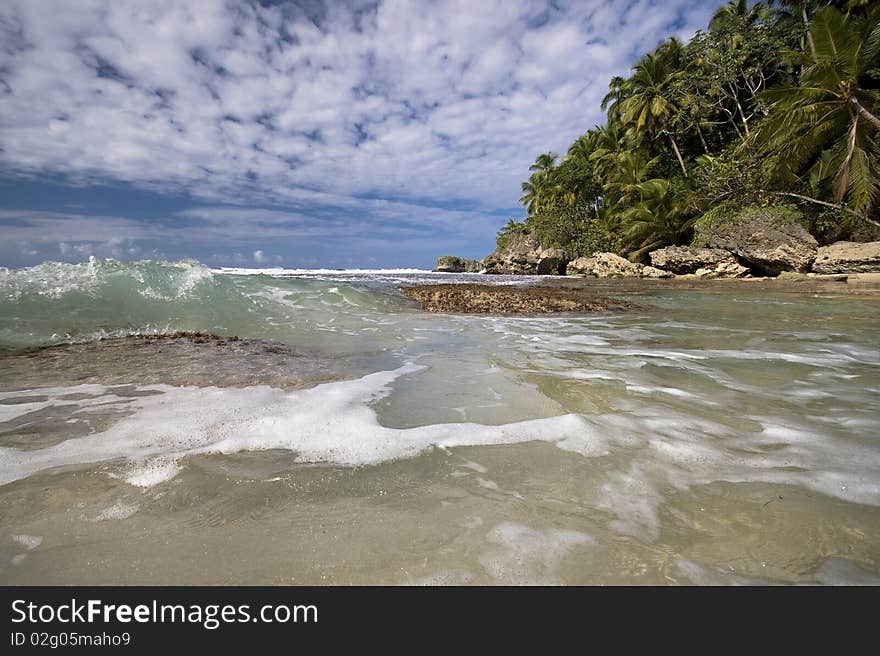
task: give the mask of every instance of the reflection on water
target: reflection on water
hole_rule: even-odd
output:
[[[244,335],[255,341],[198,344],[186,339],[120,340],[8,353],[0,362],[0,583],[252,583],[593,584],[880,583],[880,422],[873,407],[880,389],[879,304],[871,297],[726,290],[715,294],[658,287],[639,294],[640,309],[630,314],[528,318],[427,315],[394,293],[392,282],[356,275],[354,282],[225,276],[214,272],[176,296],[150,279],[157,295],[118,319],[75,317],[77,334],[129,334],[157,326]],[[19,280],[18,297],[5,300],[31,329],[31,344],[51,343],[51,334],[64,334],[53,304],[81,302],[100,315],[102,294],[74,298],[63,291],[37,298]]]

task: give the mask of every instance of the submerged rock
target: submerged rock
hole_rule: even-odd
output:
[[[477,273],[482,270],[482,266],[480,262],[475,260],[469,260],[455,256],[439,256],[437,259],[437,267],[432,271],[437,272],[460,273]]]
[[[628,309],[634,307],[631,303],[601,296],[584,289],[542,286],[536,287],[521,287],[469,284],[440,284],[405,287],[400,288],[401,292],[408,297],[421,303],[424,311],[449,313],[535,314],[557,312],[590,312]]]
[[[844,274],[826,274],[787,272],[782,272],[777,278],[778,280],[794,282],[808,282],[812,281],[833,282],[848,282],[848,275]]]
[[[54,385],[103,384],[165,384],[179,386],[216,386],[245,387],[253,385],[267,385],[289,389],[296,389],[360,374],[361,368],[344,357],[273,341],[225,336],[199,332],[176,332],[164,334],[145,334],[86,342],[64,343],[0,353],[0,390],[45,386],[47,379]]]
[[[693,273],[701,269],[713,269],[724,263],[737,263],[735,256],[729,252],[721,249],[671,246],[651,252],[649,256],[653,266],[679,275]]]
[[[819,248],[816,258],[812,266],[812,272],[822,274],[853,273],[863,273],[880,272],[880,241],[866,243],[844,242],[839,242]]]
[[[557,248],[543,248],[534,232],[513,236],[503,249],[497,249],[481,261],[481,265],[488,274],[563,275],[567,261],[564,251]]]

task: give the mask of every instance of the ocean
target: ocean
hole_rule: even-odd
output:
[[[877,345],[880,305],[876,297],[828,293],[651,286],[614,292],[638,305],[628,312],[524,317],[430,314],[399,293],[398,286],[441,281],[529,286],[546,278],[431,273],[419,270],[212,269],[196,262],[123,262],[93,259],[80,264],[46,263],[28,269],[0,270],[0,584],[595,584],[880,583],[880,350]]]

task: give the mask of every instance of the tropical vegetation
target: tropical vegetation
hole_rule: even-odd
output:
[[[636,62],[629,77],[613,77],[601,106],[608,120],[577,138],[563,157],[549,151],[538,156],[522,186],[525,220],[512,220],[499,232],[499,247],[522,232],[536,233],[543,245],[563,248],[573,257],[609,249],[637,261],[661,246],[692,243],[695,225],[706,212],[735,212],[754,205],[795,207],[811,231],[825,243],[880,228],[880,3],[867,0],[830,1],[806,0],[772,1],[768,4],[732,0],[717,10],[706,31],[700,31],[686,44],[671,38]]]

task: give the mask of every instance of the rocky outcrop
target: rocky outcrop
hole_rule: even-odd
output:
[[[880,272],[880,241],[866,243],[844,242],[838,242],[818,249],[817,256],[812,266],[812,272],[822,274],[853,273],[863,273]]]
[[[702,269],[715,269],[723,264],[737,264],[736,257],[729,252],[721,249],[671,246],[651,252],[649,256],[653,266],[672,273],[680,275],[693,273]]]
[[[482,264],[478,261],[465,259],[454,256],[440,256],[437,260],[437,267],[432,271],[437,272],[460,273],[479,273],[482,269]]]
[[[503,249],[497,250],[482,260],[480,264],[488,274],[564,275],[567,259],[564,252],[560,249],[542,247],[536,235],[532,233],[514,236]]]
[[[514,314],[531,314],[555,312],[590,312],[628,309],[636,306],[628,302],[604,297],[590,290],[569,288],[558,286],[542,286],[522,287],[470,284],[440,284],[406,287],[400,288],[404,295],[421,303],[422,308],[430,312]]]
[[[695,230],[696,234],[693,245],[697,247],[722,249],[734,254],[751,269],[760,274],[775,276],[784,271],[808,272],[816,257],[818,246],[816,241],[799,222],[800,214],[797,210],[787,207],[763,207],[753,206],[727,216],[708,215],[696,223]]]
[[[641,277],[645,278],[666,279],[675,277],[673,273],[649,265],[643,267],[641,271]]]
[[[597,253],[590,257],[584,257],[578,258],[569,263],[566,269],[566,275],[587,275],[602,278],[635,277],[641,277],[644,265],[633,263],[624,258],[612,253]]]

